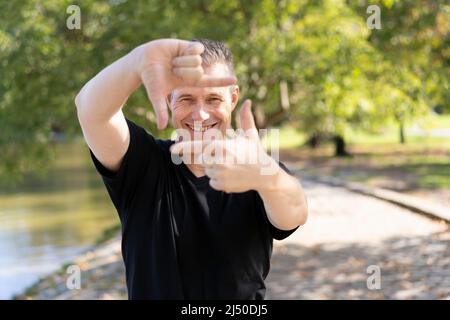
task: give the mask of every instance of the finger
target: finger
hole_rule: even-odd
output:
[[[186,41],[183,41],[179,44],[181,45],[180,49],[180,55],[186,56],[193,55],[199,55],[203,53],[205,48],[204,47],[202,43],[195,41],[188,41],[186,44]]]
[[[197,164],[201,166],[202,167],[204,167],[203,154],[200,152],[196,153],[193,154],[194,160],[194,164]],[[185,156],[184,154],[183,156]]]
[[[185,67],[196,67],[201,66],[202,62],[202,58],[198,55],[191,55],[187,56],[179,56],[173,59],[172,61],[172,65],[174,68]]]
[[[173,144],[170,148],[170,152],[173,154],[190,154],[201,153],[203,149],[203,147],[209,144],[211,142],[207,141],[182,141],[184,142],[180,142]]]
[[[224,187],[223,183],[220,180],[216,179],[210,179],[209,183],[212,188],[219,191],[224,191]]]
[[[197,86],[202,87],[223,87],[233,85],[237,83],[236,77],[232,76],[221,77],[217,77],[205,75],[204,74],[196,84]]]
[[[216,178],[216,174],[215,174],[216,172],[213,167],[209,166],[205,166],[204,169],[205,167],[204,171],[205,169],[205,174],[212,179]]]
[[[258,135],[254,117],[251,110],[251,101],[250,99],[246,99],[243,104],[240,111],[239,116],[239,124],[238,122],[239,128],[243,130],[245,134],[255,138],[259,136]]]
[[[159,130],[162,130],[166,128],[168,123],[168,117],[167,104],[166,100],[164,96],[159,96],[157,97],[149,97],[150,100],[153,106],[153,108],[157,118],[157,126]]]
[[[174,143],[170,148],[170,152],[174,154],[178,154],[181,152],[189,153],[193,153],[198,150],[203,151],[207,146],[213,145],[212,151],[217,151],[223,148],[226,148],[227,141],[223,140],[191,140],[185,141]]]
[[[165,96],[160,94],[156,94],[149,90],[149,86],[145,85],[145,81],[144,80],[144,85],[146,89],[147,95],[152,105],[157,118],[157,126],[159,130],[166,128],[168,122],[168,118],[167,101]]]
[[[242,105],[239,115],[240,115],[240,128],[244,130],[252,129],[256,129],[256,127],[253,115],[251,111],[251,101],[250,99],[246,99]]]
[[[203,69],[200,65],[196,67],[178,67],[173,69],[173,73],[177,76],[186,80],[198,81],[202,76],[203,74]]]
[[[173,57],[177,56],[190,55],[199,55],[204,52],[204,47],[200,42],[194,41],[175,39],[164,39],[165,42],[173,56]]]
[[[149,79],[149,75],[145,72],[142,77],[143,84],[146,90],[148,98],[152,105],[157,118],[157,125],[158,129],[162,130],[162,129],[166,128],[168,121],[168,112],[166,96],[158,89],[158,91],[152,90],[151,79]]]

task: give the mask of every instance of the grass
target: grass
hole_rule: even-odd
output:
[[[296,133],[294,128],[290,127],[281,128],[279,132],[280,139],[281,159],[287,161],[294,162],[306,173],[317,175],[326,175],[338,177],[351,181],[362,182],[375,186],[406,192],[421,190],[450,190],[450,138],[436,137],[430,135],[420,136],[411,136],[407,134],[411,127],[406,127],[407,137],[407,144],[398,143],[398,130],[393,124],[376,133],[369,133],[356,130],[348,130],[346,138],[351,157],[338,158],[334,157],[334,148],[332,144],[326,143],[313,150],[304,145],[305,137]],[[433,116],[423,125],[427,130],[436,129],[450,129],[450,115],[443,116]]]
[[[103,243],[109,240],[118,234],[121,229],[121,227],[120,223],[118,223],[104,230],[101,236],[97,238],[96,243],[98,245]]]
[[[450,128],[450,114],[446,115],[434,116],[431,116],[430,120],[430,124],[431,128],[435,129],[438,128]]]
[[[429,117],[421,121],[415,123],[411,123],[405,127],[406,140],[408,144],[421,144],[425,143],[429,146],[439,146],[442,144],[446,144],[448,149],[450,146],[450,139],[446,138],[434,137],[431,134],[434,129],[450,129],[450,115],[443,115],[439,116],[431,115]],[[376,132],[369,133],[366,131],[349,129],[346,133],[346,138],[350,144],[399,144],[399,129],[397,124],[393,123],[390,123]],[[424,135],[422,136],[417,135],[417,131],[418,129],[422,130]]]
[[[301,133],[295,128],[291,126],[287,126],[280,128],[274,128],[269,130],[268,133],[262,140],[263,145],[268,148],[272,143],[272,147],[277,141],[280,149],[288,149],[297,148],[304,144],[306,140],[305,134]]]
[[[374,186],[385,187],[402,191],[422,188],[427,189],[450,189],[450,150],[437,149],[426,147],[421,148],[417,146],[409,147],[397,147],[390,145],[379,148],[364,146],[353,145],[348,147],[353,157],[337,158],[332,155],[332,148],[322,147],[315,150],[309,150],[304,148],[285,150],[281,152],[282,159],[295,163],[306,173],[317,175],[328,175],[343,178],[350,181],[370,183]]]
[[[450,150],[450,138],[434,137],[430,136],[431,130],[436,129],[450,129],[450,115],[446,115],[438,116],[432,115],[428,118],[418,123],[412,124],[406,127],[406,136],[407,144],[403,147],[408,149],[418,145],[420,148],[427,147],[438,147],[446,150]],[[369,132],[361,130],[349,129],[345,132],[345,137],[348,144],[358,146],[379,147],[379,146],[392,148],[394,146],[399,146],[399,134],[397,124],[391,123],[375,132]],[[287,149],[298,148],[305,144],[308,136],[298,131],[295,127],[287,125],[280,128],[274,128],[270,130],[268,135],[263,139],[263,143],[268,143],[272,137],[273,140],[277,137],[273,134],[277,129],[279,140],[279,149]],[[425,136],[419,136],[413,132],[414,127],[419,127],[424,130]]]

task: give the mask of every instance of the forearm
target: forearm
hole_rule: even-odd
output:
[[[136,49],[113,63],[104,69],[88,82],[80,91],[75,100],[79,115],[83,116],[95,121],[108,121],[120,110],[130,95],[140,86],[141,82],[139,75],[136,71],[137,57],[138,53]]]
[[[261,176],[261,181],[260,186],[257,190],[263,201],[270,222],[279,229],[286,230],[290,230],[298,226],[306,223],[308,212],[306,199],[301,184],[298,179],[288,174],[283,170],[280,167],[276,174],[273,175]]]

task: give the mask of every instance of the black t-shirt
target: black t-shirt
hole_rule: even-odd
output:
[[[110,172],[91,154],[95,165],[102,177],[112,201],[118,212],[122,226],[122,253],[125,264],[129,299],[263,299],[265,294],[264,280],[269,272],[273,238],[281,240],[296,230],[285,231],[275,228],[268,220],[262,200],[256,190],[240,193],[226,193],[210,188],[208,176],[196,177],[184,163],[174,164],[171,158],[169,148],[173,141],[156,139],[136,124],[127,120],[130,132],[130,144],[118,172]]]

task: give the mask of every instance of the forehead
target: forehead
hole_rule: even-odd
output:
[[[202,96],[206,96],[210,94],[225,95],[230,93],[229,87],[182,87],[175,89],[172,93],[175,99],[180,96],[183,95]],[[204,73],[209,76],[222,77],[230,75],[230,71],[227,65],[220,63],[216,63],[204,69]]]

